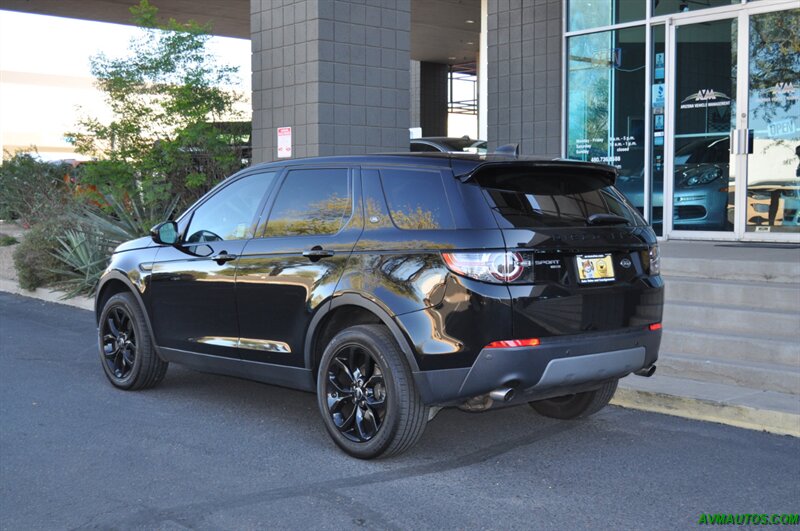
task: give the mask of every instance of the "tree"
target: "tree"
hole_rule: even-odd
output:
[[[219,123],[240,117],[233,107],[242,98],[232,88],[237,68],[220,64],[208,49],[209,27],[195,22],[181,23],[173,19],[160,23],[157,9],[146,0],[142,0],[138,5],[131,7],[132,21],[142,29],[141,34],[130,41],[128,57],[111,58],[101,53],[91,59],[92,72],[114,116],[109,124],[90,117],[80,120],[77,132],[68,134],[79,152],[98,158],[98,162],[85,166],[83,179],[121,198],[130,195],[139,195],[145,204],[163,204],[180,194],[182,204],[191,203],[221,179],[242,167],[241,152],[220,129]]]

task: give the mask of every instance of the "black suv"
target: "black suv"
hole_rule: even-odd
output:
[[[660,343],[663,290],[655,235],[615,186],[614,168],[577,162],[438,154],[407,154],[316,158],[255,165],[225,180],[177,219],[155,226],[151,235],[119,246],[102,278],[96,297],[100,357],[105,374],[116,387],[130,390],[148,388],[162,381],[170,361],[199,369],[317,393],[320,412],[330,436],[346,452],[361,459],[396,454],[414,445],[439,407],[452,405],[476,412],[497,405],[528,403],[542,415],[565,419],[588,416],[604,407],[614,395],[618,379],[631,373],[652,374]]]

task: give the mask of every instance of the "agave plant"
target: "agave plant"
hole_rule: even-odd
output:
[[[68,278],[58,285],[67,291],[65,298],[71,298],[80,295],[92,295],[115,247],[121,243],[147,234],[151,226],[170,217],[178,203],[178,196],[163,208],[156,206],[146,206],[138,196],[121,201],[111,195],[102,194],[109,211],[88,204],[71,216],[76,228],[65,230],[63,237],[59,238],[60,247],[55,254],[64,267],[57,272]]]
[[[92,295],[107,264],[111,250],[103,238],[96,233],[69,229],[58,240],[60,247],[54,254],[66,268],[57,271],[66,278],[58,286],[64,288],[67,292],[64,298],[70,298],[80,295]]]

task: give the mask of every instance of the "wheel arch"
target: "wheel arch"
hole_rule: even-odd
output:
[[[307,331],[304,349],[305,366],[311,370],[316,378],[316,369],[328,340],[340,331],[348,327],[360,324],[381,324],[386,326],[394,337],[405,357],[412,372],[418,371],[419,367],[409,341],[400,326],[385,309],[375,302],[357,294],[344,294],[334,298],[326,307],[318,312],[312,320]]]
[[[112,270],[105,275],[98,286],[95,299],[95,321],[99,324],[100,316],[106,303],[110,298],[119,293],[128,292],[133,295],[142,311],[145,316],[145,324],[156,351],[158,351],[150,320],[150,316],[140,292],[125,274],[117,270]]]

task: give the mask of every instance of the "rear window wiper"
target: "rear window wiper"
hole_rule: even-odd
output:
[[[586,221],[588,225],[616,225],[623,224],[627,225],[631,222],[625,217],[613,214],[601,213],[596,213],[587,217]]]

